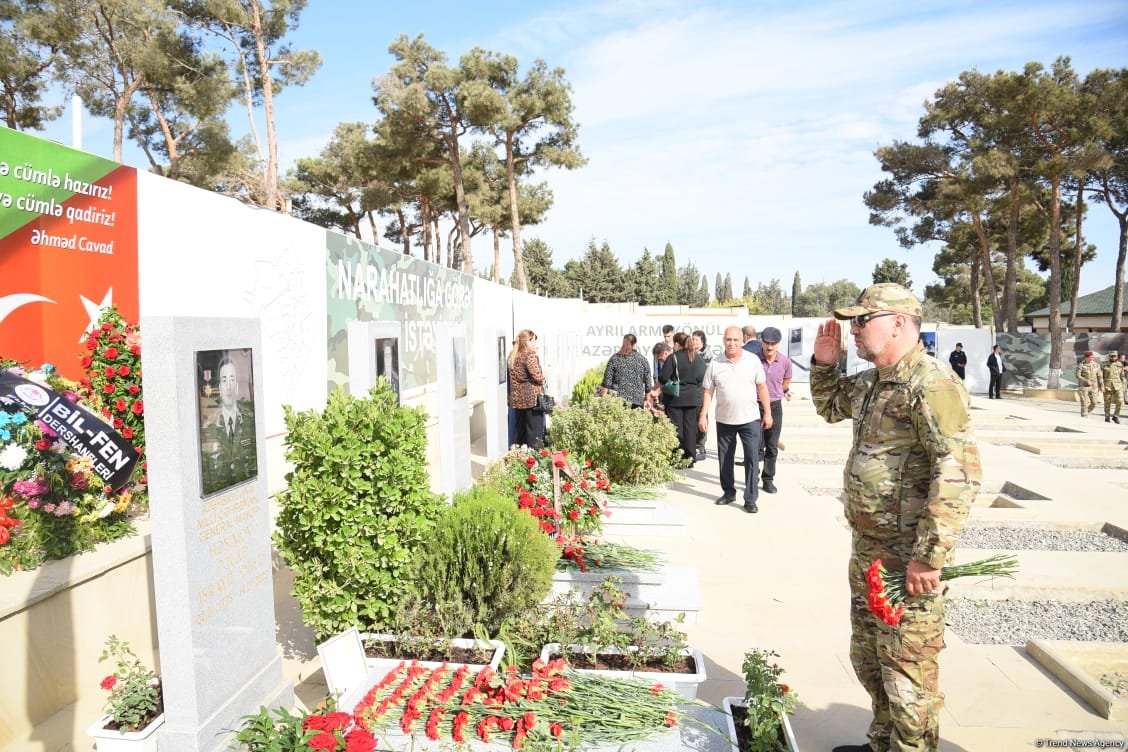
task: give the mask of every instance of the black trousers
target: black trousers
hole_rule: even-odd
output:
[[[990,372],[989,388],[988,393],[990,398],[1001,399],[1000,389],[1001,385],[1002,373]]]
[[[775,400],[770,403],[770,408],[773,426],[767,429],[763,429],[762,443],[761,447],[763,451],[761,477],[764,481],[774,480],[778,453],[778,444],[782,426],[782,400]]]
[[[698,428],[698,417],[700,410],[700,406],[684,406],[684,407],[668,405],[666,409],[667,415],[673,424],[684,456],[690,460],[694,460]]]
[[[545,431],[545,423],[544,414],[533,409],[518,409],[516,411],[516,427],[514,443],[518,445],[524,445],[534,448],[540,448],[543,444],[543,439]]]
[[[720,423],[715,423],[715,429],[720,468],[720,483],[725,497],[735,498],[736,493],[734,469],[735,449],[735,440],[739,436],[744,456],[744,478],[745,486],[743,498],[746,503],[755,503],[758,497],[758,465],[759,447],[762,436],[761,422],[757,420],[748,423],[736,425]]]

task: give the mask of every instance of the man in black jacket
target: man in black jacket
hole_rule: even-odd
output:
[[[1002,374],[1007,371],[1000,345],[996,344],[993,348],[992,354],[988,356],[987,362],[987,366],[990,373],[988,396],[993,399],[1001,399],[1001,382]]]
[[[963,349],[962,343],[957,343],[954,350],[949,357],[949,362],[952,369],[962,381],[966,380],[965,372],[967,360],[967,356]]]

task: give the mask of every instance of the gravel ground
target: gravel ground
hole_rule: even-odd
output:
[[[822,496],[839,497],[842,492],[842,487],[822,487],[810,485],[803,485],[802,487],[808,494],[816,496]]]
[[[955,598],[947,601],[945,611],[947,625],[967,643],[982,644],[1025,645],[1028,640],[1036,638],[1058,640],[1128,642],[1128,601],[1099,601],[1083,603],[1070,603],[1054,601],[1025,601],[1013,600],[991,601]]]
[[[1098,531],[1058,530],[1012,527],[969,526],[965,528],[957,544],[961,549],[1037,550],[1091,552],[1128,552],[1128,542]]]

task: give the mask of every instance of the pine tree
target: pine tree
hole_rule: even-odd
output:
[[[658,304],[668,305],[681,304],[680,296],[679,271],[676,265],[674,250],[671,243],[667,242],[660,264],[660,278],[658,288]],[[696,279],[693,284],[696,288]]]
[[[800,275],[796,270],[793,280],[791,299],[791,312],[792,316],[798,316],[798,310],[801,305],[802,289],[802,285]]]
[[[723,287],[723,296],[718,296],[718,302],[725,301],[730,301],[734,299],[731,275],[730,273],[726,273],[724,278]]]
[[[746,300],[752,296],[753,292],[749,279],[746,275],[744,281],[743,291],[742,298]]]

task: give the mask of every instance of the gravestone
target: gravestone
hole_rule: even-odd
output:
[[[400,322],[380,321],[349,321],[347,327],[347,337],[349,357],[349,389],[352,397],[365,398],[380,376],[386,379],[402,404],[402,376],[400,352],[402,339]]]
[[[148,471],[151,513],[153,572],[165,719],[159,742],[162,752],[194,752],[226,749],[229,732],[238,728],[241,718],[263,706],[292,705],[293,687],[285,680],[276,643],[269,513],[266,490],[260,325],[256,319],[142,318],[145,341],[143,360]]]
[[[487,363],[482,370],[486,374],[484,398],[486,423],[486,456],[491,459],[499,457],[509,449],[508,382],[508,364],[509,338],[504,330],[498,328],[494,333],[485,335],[482,352],[488,354],[495,353],[496,365],[490,366],[488,357],[479,362]]]
[[[437,338],[438,392],[438,415],[441,491],[451,499],[456,491],[467,488],[471,485],[469,403],[467,369],[467,339],[464,327],[452,325],[439,325]]]

